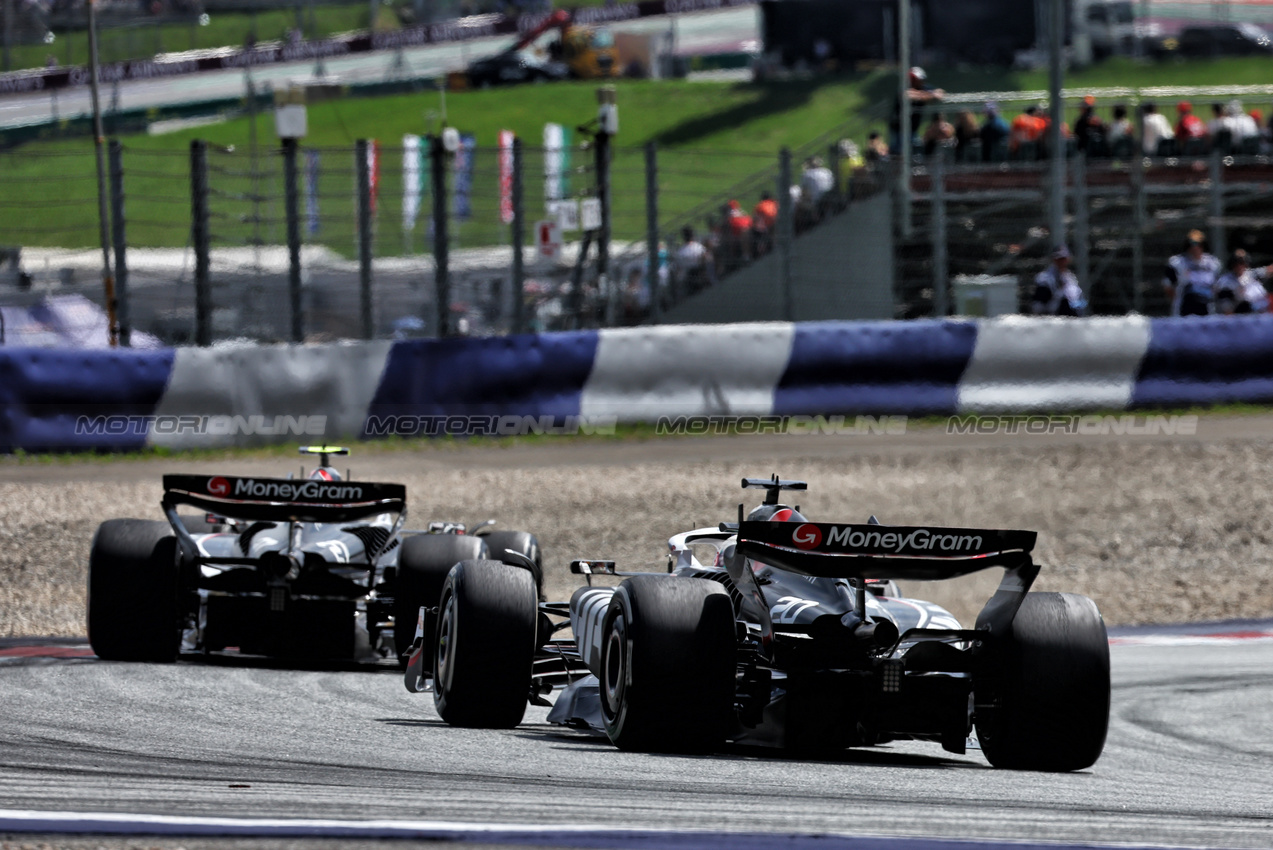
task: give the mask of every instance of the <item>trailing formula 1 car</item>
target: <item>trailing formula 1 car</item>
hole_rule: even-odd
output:
[[[1079,770],[1094,765],[1104,747],[1110,706],[1109,652],[1104,622],[1092,599],[1067,593],[1028,593],[1040,568],[1031,560],[1035,531],[918,527],[813,522],[778,500],[782,491],[807,489],[805,482],[744,478],[743,487],[766,489],[765,502],[738,521],[679,534],[669,541],[669,574],[619,573],[611,561],[574,561],[571,570],[589,579],[566,603],[537,603],[527,570],[490,561],[464,560],[451,571],[444,586],[432,646],[435,702],[442,718],[453,725],[507,727],[520,723],[528,700],[548,705],[541,695],[561,686],[548,721],[603,732],[620,748],[641,751],[713,751],[728,742],[817,751],[917,740],[938,742],[945,750],[962,754],[974,729],[985,757],[996,767],[1053,771]],[[991,567],[1004,568],[1004,578],[970,630],[936,604],[903,596],[896,581],[953,578]],[[617,587],[592,586],[593,575],[626,577]],[[424,653],[426,629],[420,629],[415,652]],[[408,689],[419,689],[422,680],[408,672]],[[712,551],[704,564],[694,552]],[[552,636],[569,628],[574,638]]]
[[[112,519],[101,524],[91,546],[88,583],[88,627],[90,644],[100,659],[169,662],[182,653],[209,653],[235,649],[244,654],[290,658],[405,663],[399,656],[411,643],[419,608],[436,606],[445,577],[457,561],[512,557],[537,585],[542,573],[538,539],[523,531],[492,531],[493,519],[471,529],[454,522],[431,522],[427,531],[404,531],[406,492],[404,485],[346,480],[330,464],[330,456],[349,454],[341,447],[303,447],[301,453],[319,456],[320,465],[302,478],[266,478],[213,475],[165,475],[162,506],[166,520]],[[196,516],[177,513],[181,505],[207,512]]]

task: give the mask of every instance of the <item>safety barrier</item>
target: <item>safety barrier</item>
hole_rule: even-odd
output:
[[[187,448],[445,433],[515,433],[521,422],[651,422],[663,417],[842,415],[928,415],[1059,412],[1273,401],[1273,316],[1149,320],[1144,318],[1034,319],[1020,317],[964,321],[777,323],[656,327],[470,339],[140,351],[84,351],[0,348],[0,451],[135,450],[147,445]]]

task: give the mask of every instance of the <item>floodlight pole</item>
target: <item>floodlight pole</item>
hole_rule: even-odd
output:
[[[118,345],[114,280],[111,268],[110,237],[103,128],[101,115],[99,91],[99,69],[96,18],[96,0],[88,0],[91,103],[93,118],[99,217],[99,234],[103,257],[103,269],[102,273],[108,321],[109,345],[113,347]]]

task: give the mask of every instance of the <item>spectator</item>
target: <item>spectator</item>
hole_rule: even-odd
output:
[[[1117,104],[1113,107],[1112,120],[1106,132],[1106,140],[1111,156],[1120,157],[1130,156],[1133,150],[1134,142],[1134,130],[1128,115],[1128,110],[1125,104]]]
[[[753,210],[752,219],[753,246],[755,256],[761,256],[772,250],[779,207],[769,191],[765,191]]]
[[[1270,300],[1265,283],[1273,272],[1273,264],[1255,269],[1250,269],[1250,258],[1245,250],[1237,249],[1229,258],[1228,271],[1217,279],[1216,286],[1216,312],[1225,314],[1268,313]]]
[[[1203,121],[1194,114],[1190,102],[1182,101],[1177,104],[1178,119],[1175,129],[1175,136],[1181,153],[1186,154],[1202,153],[1206,147],[1208,138],[1207,128]]]
[[[1207,124],[1207,130],[1209,135],[1213,138],[1220,132],[1227,128],[1224,107],[1220,102],[1213,102],[1211,105],[1212,118]]]
[[[983,161],[988,162],[1006,158],[1007,142],[1010,133],[1010,129],[1007,123],[1000,114],[997,103],[993,101],[987,101],[984,106],[985,119],[980,129],[981,151]]]
[[[1031,304],[1031,310],[1035,315],[1082,316],[1087,305],[1075,274],[1069,268],[1070,254],[1066,245],[1057,245],[1052,254],[1052,261],[1048,268],[1039,273],[1035,279],[1035,290]]]
[[[938,112],[933,115],[923,135],[923,152],[925,156],[930,158],[955,143],[955,127],[946,120],[943,113]]]
[[[961,110],[954,123],[955,155],[957,161],[963,162],[978,158],[973,143],[976,142],[979,146],[980,129],[972,112],[968,110]]]
[[[683,243],[675,254],[675,269],[678,280],[682,283],[685,292],[692,293],[699,291],[710,282],[712,258],[706,246],[696,239],[693,227],[685,226],[682,230]]]
[[[1259,125],[1252,115],[1247,115],[1240,100],[1234,99],[1227,105],[1225,118],[1230,134],[1232,149],[1235,153],[1258,153],[1258,148],[1252,151],[1248,145],[1259,145],[1254,140],[1258,140],[1260,134]]]
[[[876,166],[880,163],[888,160],[890,156],[890,150],[887,143],[878,131],[872,131],[868,135],[865,157],[869,167]]]
[[[907,99],[910,113],[908,130],[913,140],[918,134],[922,124],[924,107],[932,103],[940,102],[945,96],[944,90],[936,88],[929,84],[927,75],[922,67],[911,67],[908,73]],[[893,136],[890,147],[900,147],[900,130],[902,123],[898,115],[898,106],[895,105],[891,129]]]
[[[1044,133],[1047,123],[1039,114],[1040,110],[1037,105],[1031,105],[1021,114],[1014,118],[1010,128],[1009,145],[1010,152],[1019,156],[1027,156],[1033,159],[1037,154],[1037,146]]]
[[[1215,284],[1221,269],[1220,260],[1205,251],[1205,237],[1201,230],[1194,229],[1188,233],[1182,252],[1169,258],[1162,282],[1165,293],[1172,303],[1172,316],[1206,315],[1210,312]]]
[[[739,267],[750,258],[750,237],[752,226],[752,218],[741,209],[740,202],[731,199],[723,210],[726,224],[724,249],[726,270],[727,272]]]
[[[815,223],[822,218],[826,204],[832,200],[835,183],[834,175],[825,165],[820,157],[811,157],[805,161],[800,184],[802,195],[800,208],[802,215],[797,217],[806,225]]]
[[[1166,117],[1157,111],[1156,105],[1151,102],[1145,104],[1143,108],[1143,126],[1142,149],[1143,153],[1149,156],[1160,156],[1168,146],[1163,144],[1173,142],[1175,138],[1175,133]]]
[[[837,143],[837,172],[836,176],[837,186],[841,188],[841,201],[840,208],[846,205],[853,194],[855,180],[862,172],[866,164],[865,158],[855,142],[845,137]]]
[[[1080,108],[1080,114],[1074,126],[1074,134],[1078,151],[1088,156],[1100,156],[1105,154],[1105,147],[1106,129],[1102,120],[1096,113],[1094,97],[1089,95],[1085,97]]]

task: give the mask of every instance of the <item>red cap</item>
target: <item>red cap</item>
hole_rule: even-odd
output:
[[[1177,111],[1186,113],[1192,110],[1191,102],[1186,101],[1180,101],[1177,105]]]

